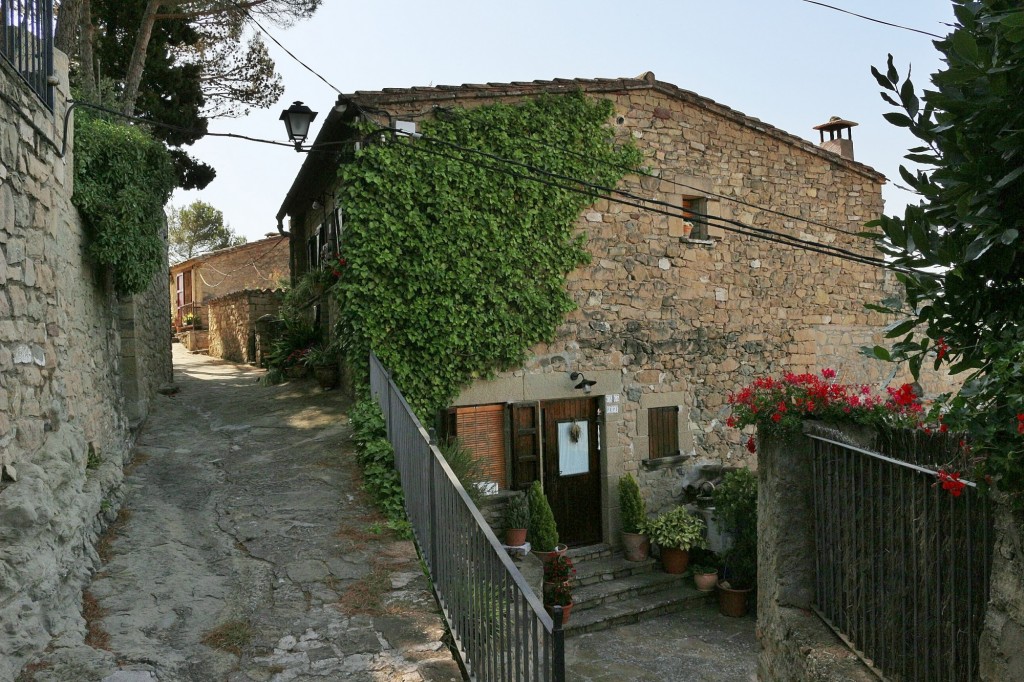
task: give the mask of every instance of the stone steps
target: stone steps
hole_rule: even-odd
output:
[[[689,575],[666,574],[655,559],[639,562],[629,562],[605,545],[569,550],[577,571],[574,583],[574,609],[565,630],[568,636],[601,630],[615,625],[632,623],[673,612],[696,608],[701,605],[714,602],[714,593],[697,592]]]
[[[599,583],[612,581],[652,572],[659,565],[652,558],[642,562],[628,562],[620,555],[613,555],[585,561],[574,561],[576,569],[576,576],[574,582],[574,587],[583,587]]]

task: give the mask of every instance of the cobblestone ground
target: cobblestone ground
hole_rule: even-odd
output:
[[[343,396],[338,392],[322,392],[307,380],[267,388],[256,384],[261,371],[188,354],[175,345],[176,396],[159,396],[137,445],[134,464],[126,478],[127,493],[119,518],[100,546],[104,564],[85,594],[84,607],[90,626],[85,643],[66,637],[23,671],[19,682],[270,681],[303,680],[406,681],[463,679],[443,641],[444,629],[411,543],[394,538],[359,491]]]

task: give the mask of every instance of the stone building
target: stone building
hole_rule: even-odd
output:
[[[340,95],[313,144],[326,146],[346,139],[356,116],[409,132],[437,108],[470,107],[570,92],[611,100],[615,111],[607,125],[617,139],[634,141],[650,174],[626,176],[620,188],[692,212],[696,225],[691,233],[683,220],[601,199],[582,212],[576,225],[586,236],[592,262],[569,275],[567,285],[578,309],[568,315],[553,343],[535,346],[522,367],[464,388],[448,420],[487,463],[498,488],[520,488],[540,477],[566,542],[578,545],[602,541],[618,544],[617,480],[628,471],[638,477],[651,512],[680,501],[705,464],[751,464],[738,434],[725,428],[726,395],[762,375],[836,368],[846,381],[884,382],[889,368],[861,356],[858,348],[878,342],[884,317],[863,307],[894,289],[895,282],[882,268],[829,253],[814,252],[813,247],[838,247],[854,254],[872,255],[871,245],[855,234],[882,212],[882,174],[853,159],[852,142],[842,136],[854,123],[837,119],[822,125],[823,147],[645,73],[637,78],[551,81],[397,89]],[[334,202],[337,155],[309,153],[277,216],[290,219],[292,269],[297,275],[316,265],[337,245],[344,256],[343,207]],[[776,234],[802,239],[801,248],[759,238]],[[574,424],[582,426],[582,438],[566,439]],[[740,224],[768,232],[731,229]]]
[[[281,235],[272,235],[258,241],[208,252],[171,266],[169,288],[172,323],[178,328],[189,326],[185,322],[186,315],[193,314],[199,318],[201,327],[208,328],[209,323],[208,312],[204,306],[210,300],[248,289],[257,290],[277,288],[280,281],[289,275],[288,250],[285,237]]]
[[[158,386],[172,380],[164,274],[157,275],[146,293],[123,300],[114,295],[109,276],[85,257],[88,235],[72,203],[74,144],[63,137],[63,124],[68,115],[68,58],[57,52],[52,78],[61,85],[36,93],[6,59],[0,58],[0,679],[13,679],[27,659],[63,633],[82,633],[81,588],[99,562],[92,544],[119,506],[123,464],[128,454],[133,430],[143,420]]]

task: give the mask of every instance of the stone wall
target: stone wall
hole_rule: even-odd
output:
[[[80,614],[81,586],[98,563],[93,544],[103,526],[118,509],[123,463],[129,451],[130,419],[146,407],[154,382],[169,380],[169,343],[150,347],[149,317],[160,316],[166,340],[166,307],[161,274],[156,298],[135,300],[134,337],[131,349],[122,344],[122,308],[112,293],[108,276],[85,259],[86,234],[70,200],[73,188],[72,144],[65,159],[60,158],[63,118],[67,105],[67,59],[58,53],[56,61],[59,82],[55,111],[48,111],[4,60],[0,60],[0,470],[0,674],[0,679],[13,679],[22,664],[57,635],[85,630]],[[142,379],[124,373],[122,360],[130,355],[157,375]],[[136,378],[133,413],[126,409],[125,391]]]
[[[264,290],[241,291],[209,301],[207,305],[209,322],[209,354],[229,361],[243,363],[256,363],[255,350],[255,322],[264,315],[276,315],[281,303],[281,291]]]
[[[1000,682],[1024,679],[1024,514],[1013,509],[1006,495],[996,494],[994,498],[994,542],[990,586],[990,596],[980,644],[980,679],[986,682]]]

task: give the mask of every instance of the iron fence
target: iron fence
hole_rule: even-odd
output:
[[[53,89],[49,82],[53,71],[53,0],[0,0],[0,55],[13,66],[30,87],[51,110],[54,104]]]
[[[400,473],[407,513],[446,620],[471,678],[483,681],[565,681],[564,636],[558,607],[552,620],[470,498],[376,356],[370,355],[371,392],[384,413],[389,440],[394,447],[396,467]]]
[[[992,516],[988,497],[969,481],[957,498],[937,484],[936,471],[810,434],[813,445],[816,531],[816,600],[818,613],[883,679],[929,682],[954,682],[974,680],[978,673],[978,646],[988,597],[992,547]]]

